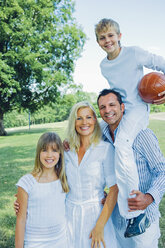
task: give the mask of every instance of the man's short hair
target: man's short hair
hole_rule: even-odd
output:
[[[115,95],[116,95],[118,101],[120,105],[123,103],[121,95],[118,91],[111,89],[103,89],[99,94],[97,99],[97,103],[99,107],[99,100],[101,96],[105,96],[111,93]]]

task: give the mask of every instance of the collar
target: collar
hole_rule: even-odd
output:
[[[113,142],[112,138],[110,134],[109,126],[106,122],[102,120],[100,124],[101,127],[103,140],[108,141],[113,144]],[[114,132],[114,136],[116,137],[116,135],[118,128],[116,128]]]

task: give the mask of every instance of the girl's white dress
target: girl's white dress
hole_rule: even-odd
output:
[[[76,248],[91,248],[91,239],[89,239],[89,235],[91,231],[94,227],[99,216],[102,210],[101,200],[104,196],[103,192],[106,185],[110,187],[117,183],[116,182],[113,157],[114,151],[112,146],[106,142],[101,141],[97,146],[93,145],[88,149],[83,158],[80,164],[78,166],[78,157],[76,152],[74,151],[65,152],[65,160],[66,172],[70,190],[66,197],[66,212],[67,222],[69,231],[69,240],[71,243],[71,247]],[[116,239],[112,222],[110,218],[105,227],[104,231],[104,235],[107,248],[116,248]]]
[[[60,180],[58,180],[48,183],[38,183],[34,177],[30,173],[20,178],[20,179],[16,185],[23,188],[28,194],[28,203],[26,224],[24,242],[24,248],[71,248],[67,246],[66,218],[65,217],[65,200],[66,194],[63,192]]]

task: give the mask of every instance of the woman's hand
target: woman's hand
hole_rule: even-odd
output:
[[[17,215],[19,211],[19,203],[17,202],[17,198],[15,202],[14,203],[14,207],[13,205],[15,213]],[[17,197],[17,194],[14,196]]]
[[[65,151],[69,151],[70,150],[70,146],[68,141],[65,139],[63,142],[63,147]]]
[[[91,248],[101,248],[101,241],[102,243],[104,248],[106,248],[105,242],[104,239],[104,227],[98,226],[97,227],[97,223],[96,225],[91,232],[89,238],[92,239],[91,244]]]

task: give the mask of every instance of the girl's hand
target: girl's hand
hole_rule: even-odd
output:
[[[104,228],[99,227],[96,225],[91,232],[89,236],[90,239],[92,239],[91,246],[91,248],[101,248],[101,241],[102,243],[104,248],[106,248],[105,242],[104,239]]]
[[[152,103],[154,104],[159,105],[161,104],[164,104],[165,102],[165,91],[162,92],[157,95],[162,97],[160,98],[162,99],[156,100]]]

